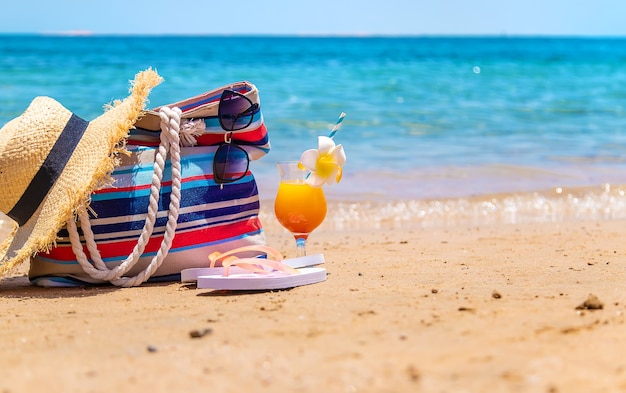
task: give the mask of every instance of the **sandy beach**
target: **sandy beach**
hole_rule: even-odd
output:
[[[325,253],[328,280],[322,283],[274,292],[228,292],[197,289],[194,284],[170,283],[145,285],[127,290],[110,287],[58,289],[32,287],[25,276],[27,265],[0,282],[0,392],[7,393],[38,391],[48,387],[58,391],[168,391],[429,392],[616,392],[626,390],[625,330],[626,296],[623,290],[624,220],[598,220],[529,224],[456,225],[433,228],[346,228],[322,227],[310,237],[309,253]],[[265,226],[269,243],[288,256],[294,252],[291,238],[266,211]]]

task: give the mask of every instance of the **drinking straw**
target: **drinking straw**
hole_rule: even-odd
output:
[[[346,113],[342,112],[339,117],[339,118],[329,134],[329,138],[333,138],[341,126],[341,122],[342,123],[344,118],[346,115]]]

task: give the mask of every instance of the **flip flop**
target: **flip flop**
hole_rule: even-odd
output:
[[[192,268],[181,270],[181,282],[186,283],[197,282],[198,277],[203,276],[207,276],[224,275],[224,268],[220,267],[216,267],[212,268]],[[296,269],[315,266],[326,263],[325,262],[323,254],[314,254],[298,258],[284,259],[283,258],[282,263]],[[234,273],[249,273],[249,271],[235,266],[232,266],[230,271],[231,275]]]
[[[252,273],[248,271],[244,273],[236,272],[233,269],[227,277],[221,274],[203,275],[197,277],[197,289],[204,289],[227,290],[262,290],[283,289],[312,284],[325,281],[327,273],[325,268],[307,267],[309,268],[300,268],[296,274],[290,274],[278,271],[266,274],[262,274]]]

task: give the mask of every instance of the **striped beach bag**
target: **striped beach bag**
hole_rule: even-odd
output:
[[[265,237],[259,217],[259,196],[256,182],[249,168],[250,163],[268,153],[270,144],[263,118],[257,88],[249,82],[238,82],[189,99],[149,111],[137,122],[128,139],[128,156],[123,156],[119,165],[112,174],[113,184],[93,193],[89,207],[78,212],[78,220],[69,222],[59,233],[56,245],[47,252],[37,254],[31,262],[29,276],[33,284],[43,286],[76,286],[110,283],[121,286],[135,286],[147,281],[179,280],[182,269],[208,266],[208,255],[215,251],[224,252],[241,246],[266,244]]]

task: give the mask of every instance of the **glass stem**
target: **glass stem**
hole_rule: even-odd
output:
[[[306,238],[302,237],[296,237],[296,257],[301,257],[306,256]]]

